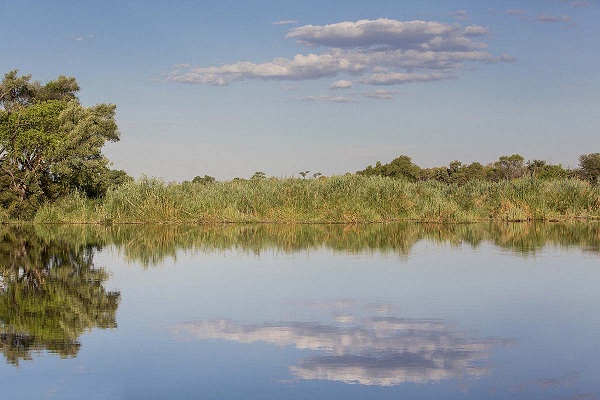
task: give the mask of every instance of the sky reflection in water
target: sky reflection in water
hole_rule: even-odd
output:
[[[455,331],[452,325],[440,320],[405,319],[396,317],[373,316],[351,326],[325,325],[317,323],[297,322],[255,325],[251,324],[239,324],[226,319],[194,322],[173,325],[173,332],[178,335],[187,335],[199,339],[219,339],[244,343],[264,342],[278,346],[292,346],[301,350],[312,350],[318,353],[301,360],[299,365],[289,367],[292,374],[299,379],[327,380],[367,385],[392,386],[407,382],[426,383],[464,376],[478,377],[489,374],[489,367],[483,364],[488,359],[491,348],[502,342],[497,340],[479,340],[466,337]]]

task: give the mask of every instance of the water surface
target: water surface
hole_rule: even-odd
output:
[[[0,347],[4,357],[0,378],[2,398],[78,398],[329,399],[438,399],[600,399],[600,319],[597,312],[600,299],[600,225],[592,223],[578,224],[478,224],[445,226],[420,224],[304,226],[243,225],[182,227],[147,226],[81,227],[75,226],[0,228]]]

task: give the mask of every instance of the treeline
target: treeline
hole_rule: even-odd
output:
[[[403,155],[386,164],[377,163],[357,172],[358,175],[369,176],[383,176],[406,179],[412,182],[433,180],[444,183],[461,185],[471,181],[482,181],[497,182],[525,177],[534,177],[540,179],[553,179],[574,178],[586,180],[593,183],[599,182],[600,177],[600,152],[579,156],[579,169],[568,169],[560,165],[549,164],[543,160],[536,159],[525,162],[524,157],[516,153],[510,156],[501,156],[497,161],[484,165],[478,162],[473,162],[469,164],[464,164],[459,161],[453,161],[447,166],[428,168],[422,168],[412,162],[410,157]]]

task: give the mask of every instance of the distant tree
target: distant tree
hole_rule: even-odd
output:
[[[110,170],[105,177],[105,184],[106,188],[114,188],[129,182],[133,182],[133,178],[129,175],[123,170]]]
[[[410,157],[403,155],[382,166],[379,161],[375,166],[376,167],[368,166],[365,170],[357,171],[357,174],[369,176],[370,175],[377,175],[386,176],[394,178],[404,178],[414,182],[418,180],[421,172],[421,168],[412,162]]]
[[[464,184],[468,179],[465,173],[465,166],[459,161],[452,161],[449,165],[448,170],[447,168],[448,174],[448,179],[447,183]]]
[[[531,176],[535,176],[539,174],[539,173],[543,171],[547,164],[544,160],[535,159],[533,160],[528,160],[526,164],[526,168],[528,172]]]
[[[266,179],[266,175],[265,173],[261,171],[256,171],[250,179],[255,180],[257,180]]]
[[[202,176],[204,177],[199,176],[195,176],[192,181],[194,183],[207,184],[211,184],[216,182],[216,180],[214,177],[207,175]]]
[[[472,162],[472,163],[465,167],[465,174],[467,175],[468,181],[479,180],[483,180],[485,177],[485,171],[484,167],[481,163],[477,162]]]
[[[582,177],[592,182],[600,182],[600,153],[590,153],[592,154],[581,155],[579,158],[579,164]]]
[[[492,180],[508,180],[517,178],[522,177],[525,171],[524,164],[524,158],[518,154],[514,154],[510,156],[501,156],[498,161],[494,162],[494,176],[492,176]]]
[[[446,183],[450,182],[449,181],[448,168],[444,167],[435,167],[431,168],[422,169],[420,175],[420,180],[424,181],[431,180],[435,180],[439,182]]]
[[[558,179],[567,178],[569,175],[569,171],[559,164],[560,165],[545,165],[543,169],[538,172],[536,176],[540,179]]]

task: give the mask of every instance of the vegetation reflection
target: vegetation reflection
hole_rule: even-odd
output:
[[[75,245],[68,241],[36,235],[32,228],[17,228],[13,227],[0,230],[0,348],[8,363],[18,365],[21,360],[32,359],[32,353],[45,350],[66,357],[75,357],[80,349],[79,336],[84,332],[96,327],[104,329],[116,327],[116,312],[120,297],[120,293],[107,291],[103,285],[108,277],[107,272],[94,266],[93,261],[95,246],[88,244]]]
[[[548,245],[566,248],[579,248],[596,253],[600,252],[600,222],[584,223],[506,223],[454,224],[449,225],[404,223],[393,224],[319,225],[231,224],[187,226],[169,225],[61,226],[36,226],[36,231],[48,241],[64,238],[76,246],[94,244],[99,246],[114,245],[122,252],[127,260],[149,266],[157,264],[169,257],[175,258],[178,251],[216,251],[234,249],[258,254],[263,251],[270,250],[290,252],[327,248],[335,251],[358,252],[391,252],[402,256],[408,255],[415,244],[423,240],[460,245],[464,244],[476,247],[484,243],[492,243],[497,246],[520,254],[533,254]]]

